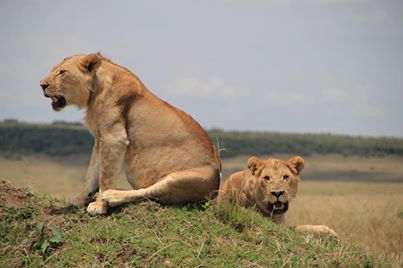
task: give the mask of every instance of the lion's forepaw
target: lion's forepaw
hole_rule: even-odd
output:
[[[106,214],[107,212],[107,203],[101,200],[97,200],[97,201],[92,202],[88,205],[87,209],[87,213],[92,216],[101,215]]]
[[[107,203],[110,207],[115,207],[120,205],[124,203],[124,196],[122,195],[122,191],[116,190],[108,190],[101,193],[101,200],[102,200]]]
[[[300,225],[296,227],[297,231],[304,234],[312,235],[316,237],[322,238],[326,237],[330,237],[338,240],[340,238],[339,237],[336,232],[332,229],[325,225]]]

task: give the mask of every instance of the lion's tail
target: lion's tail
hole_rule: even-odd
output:
[[[222,170],[221,155],[221,151],[223,151],[226,149],[220,147],[220,143],[218,137],[216,139],[217,144],[212,146],[214,147],[215,155],[216,159],[219,164],[219,170],[220,182],[222,179]]]

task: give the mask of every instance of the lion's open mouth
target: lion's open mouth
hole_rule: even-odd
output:
[[[66,98],[60,95],[59,96],[55,96],[49,97],[52,101],[51,105],[52,105],[53,110],[57,111],[65,107],[66,105]]]
[[[288,202],[282,202],[278,201],[274,203],[269,203],[268,206],[268,210],[274,215],[279,215],[285,213],[288,209]]]

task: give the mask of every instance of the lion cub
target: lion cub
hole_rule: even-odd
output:
[[[292,157],[286,161],[270,157],[266,160],[261,159],[253,155],[247,162],[247,169],[234,173],[221,185],[218,196],[219,200],[235,197],[239,205],[245,207],[254,207],[264,215],[270,218],[277,223],[282,223],[284,220],[284,215],[287,211],[289,207],[289,202],[296,196],[300,179],[298,175],[301,173],[304,167],[304,159],[299,156]],[[316,236],[330,235],[337,238],[335,231],[324,225],[300,225],[295,228],[300,232],[312,234]]]

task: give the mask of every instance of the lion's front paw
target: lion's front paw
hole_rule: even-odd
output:
[[[106,214],[107,212],[107,203],[101,200],[97,200],[97,201],[92,202],[88,205],[87,209],[87,213],[92,216],[101,215]]]
[[[108,190],[101,193],[101,200],[102,200],[107,203],[110,207],[113,207],[118,206],[124,203],[125,203],[124,194],[123,196],[122,191],[116,190]]]
[[[321,238],[326,237],[331,237],[337,239],[339,239],[339,237],[336,232],[332,229],[325,225],[300,225],[295,228],[301,233],[311,235]]]
[[[339,237],[337,233],[332,229],[327,226],[323,225],[322,228],[324,234],[328,234],[327,235],[332,237],[335,238],[339,239]]]

